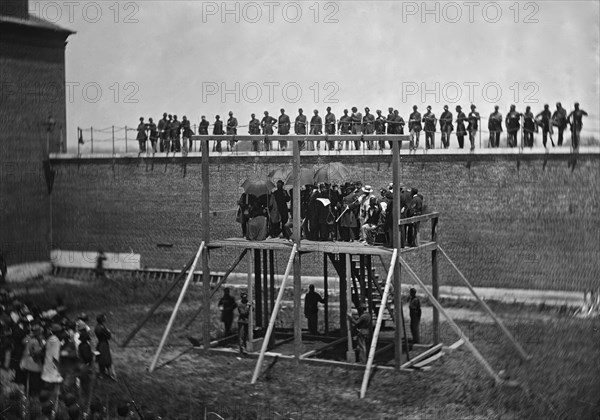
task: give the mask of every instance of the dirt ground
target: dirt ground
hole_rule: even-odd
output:
[[[345,367],[299,365],[284,359],[267,359],[257,385],[249,384],[257,359],[225,355],[207,355],[198,350],[192,350],[151,374],[147,370],[176,299],[176,293],[168,300],[125,349],[117,346],[167,285],[135,279],[114,279],[102,285],[91,282],[62,281],[50,278],[43,281],[44,294],[24,297],[33,301],[42,300],[49,305],[58,295],[64,300],[73,316],[84,309],[92,319],[101,312],[107,313],[109,327],[114,333],[112,352],[119,383],[103,380],[98,382],[96,397],[109,403],[109,412],[115,413],[117,403],[127,397],[123,383],[128,383],[138,404],[160,413],[164,419],[522,419],[600,419],[600,327],[597,320],[581,320],[554,311],[523,307],[501,306],[495,308],[510,330],[533,357],[531,361],[522,362],[513,348],[487,317],[472,308],[453,307],[448,310],[497,372],[503,369],[508,377],[519,382],[518,387],[496,386],[464,345],[433,363],[428,371],[400,372],[375,368],[365,399],[358,399],[364,371]],[[202,290],[198,287],[191,287],[159,364],[171,359],[190,347],[187,336],[202,338],[201,322],[195,322],[189,330],[179,328],[198,307]],[[424,307],[422,323],[422,342],[431,340],[431,307]],[[446,322],[441,324],[441,339],[446,346],[459,338]],[[215,309],[211,322],[213,339],[221,336],[222,327]],[[213,300],[216,308],[219,291]],[[331,316],[331,323],[340,318]]]

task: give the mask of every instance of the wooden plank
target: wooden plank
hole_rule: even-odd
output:
[[[420,368],[424,367],[441,358],[444,354],[441,350],[440,352],[436,354],[431,357],[424,360],[418,363],[414,364],[414,367],[419,368]]]
[[[422,215],[421,215],[408,218],[403,218],[399,220],[399,225],[412,224],[412,223],[424,221],[432,219],[439,217],[439,213],[438,212],[435,212]]]
[[[438,352],[441,351],[442,345],[443,344],[437,344],[428,350],[414,357],[409,361],[405,363],[400,367],[404,368],[408,368],[425,359],[429,356]]]

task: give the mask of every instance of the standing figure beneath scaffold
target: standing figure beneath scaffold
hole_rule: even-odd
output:
[[[240,353],[244,355],[247,354],[247,345],[249,322],[250,310],[251,306],[248,301],[248,297],[247,293],[241,293],[241,303],[237,306],[238,312],[238,329],[239,345]]]

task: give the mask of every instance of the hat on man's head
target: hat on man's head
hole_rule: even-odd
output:
[[[427,107],[427,110],[431,110],[432,108],[429,104]]]
[[[365,193],[371,193],[373,192],[373,188],[369,185],[365,185],[362,189],[362,192]]]

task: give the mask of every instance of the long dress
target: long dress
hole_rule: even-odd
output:
[[[99,353],[97,360],[101,373],[109,373],[108,370],[112,365],[112,361],[109,344],[109,341],[111,337],[111,332],[102,324],[98,324],[95,328],[95,334],[98,340],[97,349]]]

